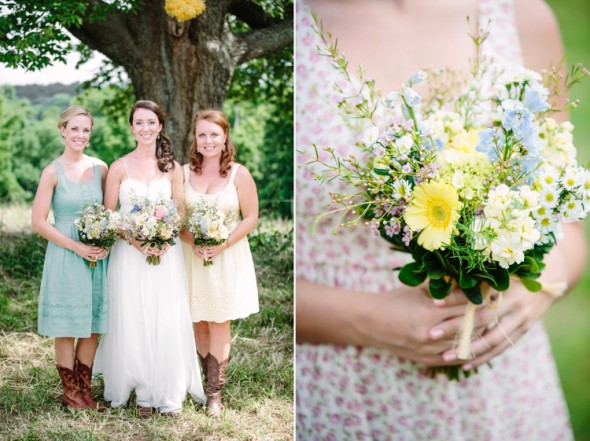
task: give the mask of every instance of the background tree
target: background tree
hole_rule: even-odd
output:
[[[32,70],[39,69],[56,61],[63,61],[72,47],[71,39],[66,30],[79,39],[86,47],[80,48],[88,54],[88,47],[102,53],[112,62],[112,69],[104,69],[105,78],[116,76],[120,68],[124,69],[131,82],[136,99],[151,99],[159,103],[169,116],[167,129],[180,160],[184,162],[190,142],[192,118],[200,108],[221,108],[236,69],[248,61],[264,57],[293,44],[293,0],[217,0],[207,2],[206,10],[196,18],[182,22],[166,14],[162,0],[109,1],[87,0],[75,0],[65,3],[59,0],[31,1],[5,0],[0,12],[0,61],[12,67],[22,67]],[[254,78],[253,89],[269,78]]]

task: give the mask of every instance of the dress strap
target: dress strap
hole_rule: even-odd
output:
[[[235,177],[237,173],[237,171],[240,166],[240,164],[236,163],[234,163],[232,167],[229,183],[234,184]]]
[[[184,178],[184,183],[187,183],[189,179],[190,173],[190,164],[185,164],[184,166],[183,164]]]
[[[121,158],[122,161],[124,165],[126,171],[126,175],[127,179],[129,178],[129,174],[127,164],[126,166],[126,162],[124,158]]]
[[[62,167],[60,163],[56,160],[53,160],[52,162],[54,165],[57,171],[58,175],[63,175],[64,172]]]

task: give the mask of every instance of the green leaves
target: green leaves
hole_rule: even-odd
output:
[[[509,289],[511,277],[518,278],[529,291],[535,292],[541,289],[542,285],[536,281],[545,265],[542,261],[544,256],[551,248],[553,244],[537,246],[525,255],[524,261],[507,269],[488,262],[476,268],[472,268],[468,259],[457,258],[450,249],[429,252],[412,243],[410,247],[414,261],[402,267],[399,274],[400,281],[409,286],[418,286],[428,279],[429,293],[434,299],[443,299],[450,294],[454,280],[470,301],[475,304],[481,304],[485,298],[482,292],[482,284],[486,283],[493,289],[497,291],[505,291]]]
[[[418,286],[425,281],[427,275],[426,271],[422,270],[420,266],[417,262],[412,262],[402,267],[399,274],[399,278],[401,282],[409,286],[414,287]]]

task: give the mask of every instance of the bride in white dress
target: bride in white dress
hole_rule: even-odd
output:
[[[95,366],[95,373],[104,374],[104,397],[114,407],[125,405],[135,390],[139,418],[150,417],[153,408],[162,414],[173,415],[180,412],[188,391],[200,404],[205,401],[196,354],[188,303],[187,281],[180,242],[170,247],[165,245],[162,250],[142,246],[135,238],[127,241],[121,239],[113,246],[108,267],[109,331],[100,341]],[[159,106],[151,101],[138,101],[131,110],[129,120],[137,145],[135,150],[112,164],[107,179],[104,203],[107,208],[115,210],[119,201],[121,213],[131,211],[134,198],[170,197],[178,203],[183,200],[183,178],[181,168],[175,160],[170,144],[164,132],[164,115]],[[161,263],[157,265],[147,265],[146,255],[159,255]]]

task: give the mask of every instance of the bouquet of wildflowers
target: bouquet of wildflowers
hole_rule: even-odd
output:
[[[440,300],[449,295],[453,286],[459,287],[469,300],[459,340],[458,359],[469,359],[474,312],[478,305],[501,300],[501,292],[507,290],[512,278],[519,279],[528,290],[564,293],[566,282],[542,285],[536,280],[544,267],[543,259],[561,235],[560,222],[580,221],[590,210],[590,172],[577,164],[571,123],[558,123],[551,115],[558,110],[552,100],[562,79],[568,87],[589,73],[578,65],[563,79],[555,69],[542,75],[518,66],[500,66],[478,55],[485,36],[473,37],[478,53],[468,77],[444,70],[416,73],[398,90],[381,99],[374,91],[374,81],[364,79],[362,68],[359,73],[360,83],[353,82],[346,71],[347,63],[330,38],[326,40],[320,27],[319,32],[328,48],[323,54],[331,57],[336,68],[348,79],[340,105],[348,121],[358,128],[358,155],[341,157],[329,146],[321,154],[316,147],[309,163],[322,163],[322,171],[316,174],[317,180],[338,179],[350,184],[351,192],[347,194],[331,194],[335,208],[324,214],[341,213],[340,226],[353,225],[360,221],[367,223],[373,234],[388,241],[394,250],[410,253],[414,261],[400,268],[399,279],[407,285],[418,286],[427,280],[431,296]],[[426,87],[431,85],[426,99],[421,96],[414,86]],[[453,378],[458,378],[458,369],[441,370]]]
[[[121,219],[119,213],[107,209],[101,204],[96,203],[85,206],[81,216],[73,222],[78,230],[80,241],[83,243],[103,248],[110,248],[117,240],[121,224]],[[97,266],[97,262],[86,260],[88,267],[93,268]]]
[[[232,222],[231,216],[227,216],[214,204],[210,204],[200,199],[194,206],[189,209],[190,213],[188,220],[188,229],[194,236],[194,244],[201,246],[214,246],[223,244],[227,239],[231,233],[230,226]],[[213,265],[213,261],[205,259],[202,265],[207,266]]]
[[[125,224],[126,234],[141,242],[142,247],[147,245],[160,249],[166,244],[172,245],[175,243],[174,239],[178,236],[181,224],[181,218],[178,212],[175,202],[169,198],[162,197],[152,200],[147,198],[141,201],[135,201],[133,207],[125,218]],[[160,256],[155,256],[151,255],[146,257],[147,263],[153,265],[160,265]]]

